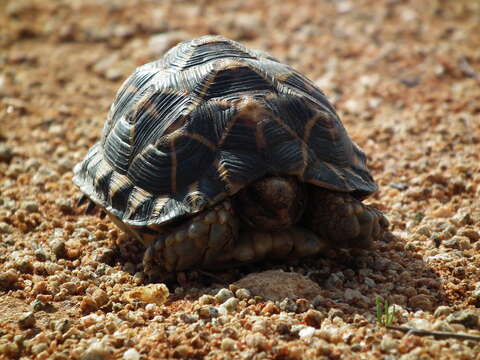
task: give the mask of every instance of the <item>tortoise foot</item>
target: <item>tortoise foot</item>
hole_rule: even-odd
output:
[[[200,214],[171,229],[166,234],[159,237],[147,247],[143,258],[144,272],[150,277],[155,277],[158,272],[176,272],[196,267],[201,268],[216,262],[219,255],[231,249],[235,240],[238,236],[238,221],[234,215],[232,207],[228,200]]]
[[[372,246],[373,242],[380,239],[388,228],[389,224],[387,219],[378,209],[364,204],[359,200],[348,194],[341,193],[320,189],[314,189],[308,210],[305,218],[306,224],[316,234],[324,238],[330,243],[332,247],[343,248],[368,248]]]

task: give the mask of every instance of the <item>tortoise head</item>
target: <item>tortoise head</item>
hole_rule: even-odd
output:
[[[235,197],[235,204],[236,210],[244,224],[250,227],[267,231],[285,229],[298,222],[303,213],[305,206],[305,192],[304,185],[292,177],[267,176],[251,184],[237,193]]]

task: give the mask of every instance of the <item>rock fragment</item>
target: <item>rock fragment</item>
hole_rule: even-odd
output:
[[[235,283],[238,287],[247,289],[255,296],[260,296],[268,300],[280,301],[286,298],[292,299],[303,298],[311,300],[321,292],[320,286],[308,278],[297,273],[291,272],[286,272],[278,270],[270,270],[262,272],[250,274]]]
[[[169,296],[169,290],[165,284],[148,284],[150,285],[141,286],[129,291],[125,294],[125,298],[132,303],[135,299],[147,303],[152,303],[158,305],[164,304],[167,300]]]

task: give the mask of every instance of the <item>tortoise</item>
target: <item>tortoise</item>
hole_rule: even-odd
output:
[[[108,114],[101,139],[88,152],[84,160],[75,166],[73,181],[92,203],[103,208],[118,226],[146,246],[143,262],[145,274],[154,276],[197,268],[212,269],[259,261],[263,259],[284,260],[319,254],[330,248],[368,248],[385,234],[389,222],[377,208],[363,204],[362,200],[378,189],[367,167],[365,154],[349,137],[338,115],[322,91],[303,75],[264,52],[247,48],[222,36],[205,36],[175,45],[159,59],[138,67],[120,88]]]

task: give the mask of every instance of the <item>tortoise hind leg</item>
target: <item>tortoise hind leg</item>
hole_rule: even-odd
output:
[[[334,248],[367,248],[371,247],[373,242],[380,239],[389,226],[388,221],[382,213],[373,207],[364,204],[359,200],[347,193],[343,193],[331,191],[324,189],[312,187],[307,211],[304,217],[304,221],[306,226],[319,236],[326,239]]]
[[[238,235],[239,224],[228,199],[213,208],[205,211],[177,226],[168,229],[148,246],[143,259],[144,271],[150,278],[155,278],[165,272],[169,273],[197,267],[204,268],[216,263],[218,258],[225,252],[230,252]]]

